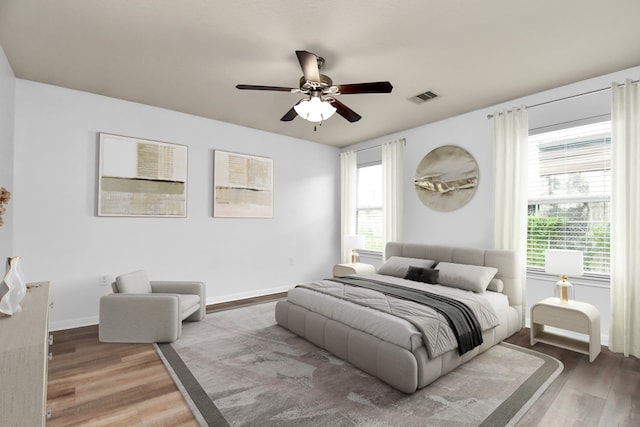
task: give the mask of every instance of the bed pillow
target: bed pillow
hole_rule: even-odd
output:
[[[404,278],[406,275],[410,266],[425,268],[431,268],[436,261],[414,258],[391,256],[378,270],[378,274]]]
[[[504,284],[502,280],[501,279],[493,278],[487,287],[487,291],[488,290],[501,293],[502,292],[504,288]]]
[[[437,266],[439,273],[439,284],[446,286],[453,287],[480,293],[485,291],[498,270],[493,267],[460,264],[444,262],[440,262]]]
[[[431,268],[424,268],[412,266],[409,266],[408,271],[404,278],[408,280],[416,281],[431,284],[438,284],[438,275],[439,271]]]

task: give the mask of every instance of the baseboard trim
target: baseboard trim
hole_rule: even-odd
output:
[[[281,286],[283,287],[278,287],[260,290],[249,291],[216,297],[207,298],[207,306],[223,303],[234,302],[259,297],[276,294],[288,291],[292,286]]]
[[[99,323],[99,316],[90,316],[92,317],[79,318],[59,321],[49,322],[49,331],[56,331],[72,329],[88,326],[95,325]]]
[[[260,296],[252,297],[226,302],[207,305],[206,310],[207,314],[219,311],[238,308],[251,305],[269,302],[277,300],[285,299],[287,296],[287,292],[279,292],[277,293],[264,295]]]

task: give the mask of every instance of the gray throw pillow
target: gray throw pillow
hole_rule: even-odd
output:
[[[498,270],[494,267],[460,264],[444,262],[440,262],[437,266],[439,270],[439,284],[471,291],[479,293],[484,292],[489,284],[496,274]]]
[[[431,268],[436,261],[414,258],[392,256],[378,269],[377,273],[379,274],[403,278],[405,277],[410,266],[426,268]]]

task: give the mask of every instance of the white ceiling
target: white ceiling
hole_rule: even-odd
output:
[[[406,129],[587,78],[640,65],[640,0],[351,0],[0,0],[0,42],[17,77],[143,103],[339,147]],[[307,50],[325,58],[326,64],[322,71],[339,84],[387,80],[395,86],[391,94],[341,95],[340,100],[364,117],[352,124],[336,114],[314,132],[314,125],[298,117],[290,123],[279,120],[302,96],[285,92],[237,91],[236,83],[296,87],[302,74],[294,50]],[[419,105],[409,99],[429,89],[440,97]]]

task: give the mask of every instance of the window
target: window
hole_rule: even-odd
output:
[[[544,253],[546,249],[570,249],[583,251],[584,256],[584,270],[586,274],[610,274],[610,247],[611,129],[610,122],[604,122],[529,136],[527,267],[544,267]]]
[[[357,194],[356,217],[356,234],[365,236],[365,243],[364,250],[379,251],[383,251],[383,241],[382,178],[382,165],[380,164],[358,166],[357,178]]]

